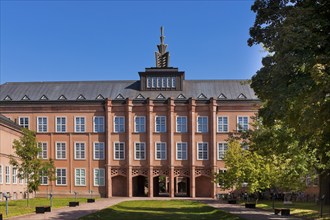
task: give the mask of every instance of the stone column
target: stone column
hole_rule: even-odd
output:
[[[190,182],[191,182],[190,187],[190,196],[193,198],[195,198],[195,193],[196,195],[195,188],[195,171],[196,151],[195,135],[196,129],[196,113],[195,115],[196,108],[196,104],[194,99],[190,98],[189,101],[189,116],[188,114],[189,128],[190,137],[189,148],[191,149],[190,156],[190,163],[191,167]]]
[[[148,99],[147,101],[147,105],[146,125],[147,138],[146,143],[146,147],[147,151],[149,168],[148,183],[148,191],[149,197],[153,197],[153,167],[154,153],[153,134],[154,129],[153,126],[153,114],[152,116],[153,110],[153,104],[152,100]]]
[[[175,107],[173,98],[169,98],[168,101],[168,109],[167,120],[168,124],[167,131],[168,138],[167,145],[167,151],[169,156],[168,158],[170,171],[169,174],[169,195],[170,197],[174,197],[175,194],[174,189],[174,170],[175,150],[174,135],[175,127],[174,129],[175,124],[174,117],[174,109]]]
[[[216,99],[215,101],[212,97],[210,100],[209,110],[210,126],[210,144],[209,148],[210,154],[211,169],[212,173],[215,173],[217,169],[216,162],[217,164],[217,144],[216,140],[217,130],[217,119],[216,114],[217,106]],[[215,198],[216,196],[216,184],[213,180],[213,175],[211,175],[212,188],[211,191],[211,196]]]
[[[132,177],[132,158],[134,149],[132,141],[132,134],[133,130],[132,119],[132,106],[133,108],[132,100],[128,99],[126,101],[126,113],[125,122],[126,142],[126,147],[125,145],[126,154],[127,158],[126,159],[128,167],[127,178],[127,187],[128,197],[132,197],[133,196]]]

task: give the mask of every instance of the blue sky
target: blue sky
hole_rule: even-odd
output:
[[[1,0],[1,32],[0,83],[19,81],[56,81],[117,80],[138,79],[138,72],[155,65],[154,53],[159,42],[160,26],[164,26],[166,43],[171,56],[170,66],[177,67],[186,73],[186,79],[249,79],[261,66],[261,57],[265,55],[260,46],[249,47],[246,42],[249,36],[249,29],[253,24],[255,17],[254,13],[250,10],[253,1],[244,0],[239,1],[104,1],[7,1]]]

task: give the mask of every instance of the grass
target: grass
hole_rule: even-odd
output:
[[[291,204],[283,204],[283,202],[276,201],[275,204],[275,208],[290,208],[290,214],[291,214],[295,216],[304,217],[308,219],[330,219],[330,209],[329,205],[325,206],[324,204],[323,208],[323,216],[327,216],[324,218],[319,218],[320,205],[317,204],[313,202],[294,202]],[[261,208],[267,210],[273,210],[273,208],[272,201],[259,201],[257,205],[257,208]]]
[[[79,218],[82,220],[96,219],[99,220],[105,219],[137,220],[182,220],[212,220],[216,219],[219,220],[223,219],[230,220],[237,220],[242,219],[231,214],[223,212],[217,209],[201,203],[193,201],[183,200],[140,200],[136,201],[129,201],[123,202],[113,206],[107,208],[95,213]]]
[[[8,217],[16,216],[21,215],[32,213],[35,213],[35,207],[38,206],[49,206],[51,201],[47,198],[32,198],[34,199],[29,199],[29,206],[27,206],[27,204],[26,200],[9,200],[8,205]],[[53,198],[53,201],[52,208],[57,208],[65,206],[68,206],[70,200],[71,201],[75,201],[75,199],[73,198]],[[6,203],[7,202],[4,201],[0,202],[0,211],[3,215],[3,217],[7,217],[5,213],[6,213]],[[77,200],[81,203],[87,202],[86,198],[77,198]]]

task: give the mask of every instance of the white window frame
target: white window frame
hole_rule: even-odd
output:
[[[196,128],[198,133],[208,133],[208,116],[198,116],[197,119],[197,124]],[[200,125],[199,119],[202,119],[202,123]],[[203,119],[205,119],[206,117],[206,126]],[[203,129],[206,128],[206,131]],[[200,129],[201,127],[201,131]]]
[[[147,81],[146,85],[147,83],[147,88],[151,88],[152,82],[151,77],[147,77]]]
[[[40,185],[48,185],[48,176],[44,175],[44,173],[42,172],[40,172]]]
[[[10,175],[10,166],[5,166],[5,182],[6,184],[10,184],[10,178],[11,180]]]
[[[167,146],[166,142],[156,142],[155,145],[155,160],[167,160]],[[158,151],[158,144],[160,144],[160,146],[159,153],[160,157],[157,157]],[[162,148],[164,145],[164,159],[162,156],[163,149]]]
[[[152,83],[151,87],[154,88],[156,88],[157,83],[156,79],[157,81],[156,77],[151,77]]]
[[[4,176],[3,173],[4,175],[3,170],[3,166],[4,165],[0,164],[0,184],[3,184],[3,178]]]
[[[217,132],[220,133],[228,133],[229,131],[229,117],[227,116],[218,116],[217,119]],[[226,118],[227,122],[226,125],[224,122],[224,118]],[[222,124],[220,123],[220,119],[222,119]],[[225,129],[226,128],[228,129]]]
[[[94,116],[93,119],[93,132],[96,133],[104,133],[105,131],[105,117],[103,116]],[[98,122],[101,118],[102,120],[102,124],[96,124],[96,119],[98,119]]]
[[[125,131],[125,117],[123,116],[114,116],[113,123],[114,127],[113,129],[114,133],[124,133]]]
[[[201,160],[209,160],[209,146],[208,142],[198,142],[197,145],[197,160],[201,161]],[[203,145],[202,148],[202,159],[200,156],[200,151],[199,149],[201,143]],[[206,144],[206,154],[207,158],[205,159],[204,156],[205,150],[204,152],[204,144]]]
[[[56,133],[65,133],[67,130],[67,117],[65,116],[56,116],[55,119],[55,129]],[[58,121],[56,120],[61,119],[61,124],[58,124]],[[64,125],[62,119],[63,121],[63,118],[65,121]],[[57,126],[60,126],[61,129],[57,129],[60,128]],[[64,132],[63,130],[64,127]]]
[[[161,77],[157,77],[157,88],[161,88],[162,81],[161,83]]]
[[[176,119],[176,132],[179,133],[187,133],[188,131],[188,121],[187,116],[177,116]],[[185,119],[185,123],[183,126],[182,123],[182,119]],[[181,119],[181,124],[178,123],[178,119],[181,118],[180,121]],[[184,128],[184,131],[182,131],[182,128]],[[179,128],[180,126],[180,130]]]
[[[167,81],[166,79],[167,82],[166,83],[166,88],[171,88],[171,77],[166,77]]]
[[[18,123],[21,127],[29,129],[30,127],[30,117],[26,116],[19,116],[18,119]],[[27,119],[27,126],[26,128],[25,120],[24,121],[23,125],[21,122],[21,118],[22,119]]]
[[[59,167],[57,168],[56,169],[56,183],[55,181],[56,185],[57,186],[66,186],[68,182],[68,175],[67,168],[63,168]],[[57,171],[60,170],[61,170],[61,175],[60,178],[57,174],[58,174]],[[65,170],[65,176],[62,176],[62,170]],[[65,178],[65,184],[62,183],[63,181],[62,177],[63,178]],[[61,183],[58,183],[59,180],[61,180]]]
[[[243,116],[239,115],[238,117],[237,115],[237,130],[238,132],[247,131],[249,128],[249,116]],[[247,125],[246,123],[247,128],[245,130],[244,125],[245,125],[243,122],[243,127],[242,125],[240,129],[240,123],[239,121],[241,117],[244,122],[244,118],[247,118]]]
[[[58,160],[64,160],[68,157],[66,156],[67,154],[67,146],[66,142],[55,142],[56,151],[55,154],[56,157],[54,157]],[[65,157],[63,159],[62,156],[63,153],[58,154],[59,149],[58,148],[58,144],[62,145],[59,147],[61,147],[60,151],[62,152],[64,151],[64,153]],[[62,149],[63,145],[64,143],[64,149],[63,151],[63,147]],[[61,157],[58,156],[61,155]]]
[[[171,88],[176,88],[176,77],[171,77]]]
[[[161,87],[164,88],[166,88],[166,77],[161,77],[162,79],[162,83]]]
[[[228,148],[228,143],[226,142],[218,142],[217,151],[217,160],[224,160],[225,153],[227,152]]]
[[[39,133],[43,133],[48,132],[48,117],[44,116],[38,116],[37,119],[37,132]],[[45,125],[43,119],[44,121],[44,118],[46,121]],[[41,119],[41,124],[39,120],[39,119]]]
[[[146,160],[146,146],[145,142],[134,142],[134,159],[137,160]],[[137,157],[137,154],[139,154],[139,157]],[[141,156],[143,153],[143,157]],[[137,149],[138,148],[140,149]]]
[[[125,160],[125,142],[114,142],[113,149],[113,156],[114,160]],[[118,152],[118,156],[120,157],[116,157],[116,152]],[[117,149],[116,150],[117,145],[116,147],[117,144],[119,148]],[[122,153],[123,157],[120,156]],[[119,149],[122,147],[124,149]]]
[[[48,159],[48,142],[39,142],[37,143],[38,145],[38,147],[42,150],[38,152],[38,158],[44,159]]]
[[[75,168],[74,174],[75,180],[75,186],[86,186],[86,169],[84,168]],[[78,169],[79,171],[79,176],[77,173]],[[82,171],[84,172],[83,176],[82,174],[81,170]]]
[[[75,142],[74,145],[74,159],[77,160],[85,160],[86,158],[86,143],[84,142]],[[82,148],[83,146],[83,150]]]
[[[96,160],[104,160],[105,158],[105,143],[103,142],[94,142],[93,145],[93,159]],[[102,154],[102,157],[96,157],[96,152],[100,152],[99,153],[100,156],[102,151],[103,156]],[[97,147],[100,149],[96,149],[96,145],[100,145]]]
[[[165,133],[167,129],[166,127],[166,123],[167,117],[165,116],[155,116],[155,132],[160,133]],[[157,126],[157,121],[158,117],[160,121],[159,120],[160,124],[158,125]],[[162,121],[164,118],[164,123],[162,123]],[[156,127],[159,126],[159,129]],[[163,128],[165,129],[162,129]]]
[[[96,186],[105,186],[105,169],[103,168],[94,168],[93,171],[93,185]],[[97,170],[99,175],[97,178],[96,173],[95,171]],[[96,183],[96,179],[98,179],[98,182],[99,184]],[[103,179],[103,183],[102,181]]]
[[[176,160],[188,160],[188,146],[187,142],[177,142],[176,145]],[[181,154],[181,158],[178,157],[179,153]],[[183,150],[183,147],[185,147],[185,150]],[[179,147],[181,147],[181,148],[179,151]],[[179,146],[180,145],[182,146]]]
[[[14,167],[13,165],[12,170],[12,184],[17,184],[17,167]]]
[[[145,133],[146,131],[146,117],[144,116],[135,116],[134,119],[134,132],[137,133]],[[143,122],[143,123],[140,122],[144,121]]]
[[[74,129],[76,133],[82,133],[86,132],[86,117],[84,116],[75,116],[74,119]],[[81,119],[83,119],[83,124],[81,120]]]

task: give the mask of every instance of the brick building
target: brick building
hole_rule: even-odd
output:
[[[156,57],[156,67],[146,68],[144,72],[139,72],[140,80],[126,81],[87,81],[65,82],[13,82],[0,85],[0,112],[22,126],[37,132],[37,139],[42,150],[40,156],[44,159],[54,158],[57,176],[55,183],[51,183],[43,177],[39,194],[46,194],[52,190],[54,194],[67,195],[77,192],[81,195],[92,192],[105,197],[120,196],[163,196],[214,197],[216,193],[220,193],[220,188],[212,182],[214,173],[224,168],[223,157],[227,144],[228,133],[248,128],[253,116],[257,112],[259,101],[248,84],[241,80],[185,80],[185,72],[169,66],[169,53],[162,34]]]

